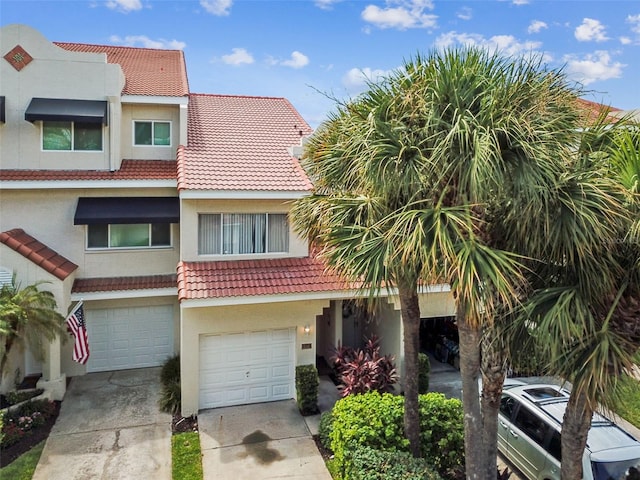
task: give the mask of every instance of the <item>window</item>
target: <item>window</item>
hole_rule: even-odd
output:
[[[42,149],[46,151],[101,151],[103,139],[103,128],[102,124],[65,121],[42,121]]]
[[[91,249],[120,248],[135,248],[166,247],[171,246],[171,235],[169,223],[159,223],[157,224],[92,224],[87,226],[87,248]]]
[[[515,426],[531,438],[535,442],[540,445],[543,445],[547,429],[547,424],[527,408],[521,405],[518,411],[514,422]]]
[[[170,122],[162,121],[134,121],[134,145],[139,146],[171,146],[171,126]]]
[[[517,405],[517,401],[515,399],[508,395],[503,394],[501,400],[499,409],[501,414],[502,413],[507,419],[511,419],[512,415],[515,410]]]
[[[200,214],[198,222],[198,248],[199,254],[245,254],[270,253],[281,253],[288,252],[289,231],[287,218],[286,214]]]

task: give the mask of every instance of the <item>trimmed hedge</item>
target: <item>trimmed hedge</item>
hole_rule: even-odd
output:
[[[334,419],[333,414],[331,409],[322,413],[320,418],[318,430],[318,434],[320,442],[325,449],[331,450],[331,433],[333,429],[333,423]]]
[[[369,447],[359,446],[350,454],[350,465],[346,477],[355,480],[441,480],[441,476],[422,458],[414,458],[409,453],[401,452],[390,452],[378,450]]]
[[[297,404],[302,415],[312,415],[318,413],[318,394],[319,384],[318,371],[314,365],[309,364],[296,366],[295,374],[295,378],[297,398]]]

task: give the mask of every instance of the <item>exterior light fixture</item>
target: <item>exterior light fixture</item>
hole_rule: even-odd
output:
[[[308,324],[304,326],[304,332],[306,336],[310,335],[311,328]]]

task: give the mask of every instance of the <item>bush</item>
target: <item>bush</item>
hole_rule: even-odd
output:
[[[370,392],[365,394],[348,396],[337,401],[332,411],[333,417],[330,448],[334,452],[337,469],[345,476],[350,467],[350,453],[360,446],[366,446],[377,450],[395,452],[408,452],[408,441],[404,436],[403,420],[404,408],[404,397],[376,392]],[[460,467],[464,460],[464,431],[462,405],[458,399],[448,399],[437,392],[419,396],[421,441],[421,452],[426,461],[430,464],[442,475]]]
[[[48,419],[55,415],[56,411],[56,406],[54,402],[46,399],[29,401],[10,411],[7,411],[2,415],[0,441],[0,445],[5,448],[16,443],[24,437],[32,434],[32,430],[45,424]]]
[[[339,376],[341,392],[343,397],[352,394],[365,393],[371,391],[376,391],[384,393],[393,391],[393,385],[397,382],[398,377],[394,362],[394,357],[390,355],[380,356],[380,350],[379,339],[374,336],[368,340],[362,350],[357,350],[350,347],[339,347],[332,359],[334,366]]]
[[[161,410],[168,413],[175,414],[179,412],[181,408],[181,394],[180,371],[180,357],[177,355],[166,360],[162,367],[160,375],[161,383],[161,389],[159,402],[159,406]]]
[[[333,425],[334,419],[333,414],[331,410],[323,412],[320,418],[318,435],[320,442],[325,449],[331,450],[331,433],[333,430]]]
[[[359,446],[350,454],[351,460],[349,469],[345,478],[356,480],[441,480],[440,476],[423,458],[413,458],[409,453],[381,451],[367,447]]]
[[[297,399],[298,408],[303,415],[310,415],[318,413],[318,390],[319,386],[318,371],[314,365],[297,365],[295,375]]]
[[[421,352],[418,356],[418,364],[419,362],[418,371],[418,390],[419,394],[427,394],[429,387],[430,367],[429,356]]]

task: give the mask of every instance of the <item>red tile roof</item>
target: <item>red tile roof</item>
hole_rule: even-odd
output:
[[[22,229],[17,228],[12,230],[0,233],[0,242],[6,245],[59,279],[64,280],[73,272],[78,268],[78,266],[45,245],[28,234]]]
[[[578,106],[583,110],[586,117],[588,121],[594,121],[598,119],[601,114],[606,113],[609,120],[613,121],[617,120],[615,117],[608,115],[611,111],[612,112],[620,111],[620,109],[608,106],[603,104],[580,98],[578,98]]]
[[[178,295],[180,300],[191,299],[293,294],[336,291],[347,289],[347,283],[328,270],[320,260],[311,257],[295,258],[229,261],[195,262],[181,262],[178,266]]]
[[[312,187],[311,183],[297,160],[289,153],[288,148],[299,145],[302,137],[311,134],[312,130],[289,102],[283,98],[192,94],[189,99],[188,146],[178,148],[178,189],[208,190],[309,191]]]
[[[31,181],[38,180],[47,181],[56,180],[60,181],[115,180],[175,180],[177,173],[175,161],[155,160],[123,160],[120,169],[116,171],[96,170],[34,170],[0,169],[0,181]]]
[[[122,93],[124,95],[169,96],[188,96],[189,90],[184,55],[181,50],[167,50],[118,46],[98,45],[58,42],[54,42],[54,44],[68,51],[93,53],[105,53],[107,57],[107,63],[118,64],[122,67],[126,80]]]
[[[75,279],[72,289],[73,293],[103,292],[112,291],[126,291],[131,290],[154,289],[175,288],[177,284],[177,277],[174,273],[164,275],[137,276],[129,277],[91,278]]]

